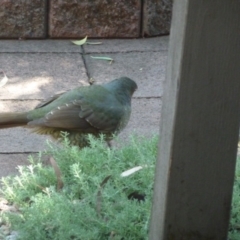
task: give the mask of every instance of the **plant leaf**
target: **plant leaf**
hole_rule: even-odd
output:
[[[72,43],[76,44],[74,45],[79,45],[80,46],[86,43],[87,39],[87,35],[86,37],[80,40],[72,41]]]
[[[8,80],[8,79],[5,73],[3,72],[2,72],[4,76],[0,81],[0,87],[4,86],[7,82]]]
[[[110,61],[110,65],[114,60],[112,58],[108,57],[103,57],[91,56],[91,58],[96,59],[103,60]]]

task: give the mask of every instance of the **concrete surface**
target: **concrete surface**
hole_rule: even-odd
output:
[[[52,95],[57,92],[67,90],[81,85],[85,85],[89,83],[90,78],[93,78],[96,84],[112,80],[121,76],[128,76],[135,80],[138,85],[138,89],[134,96],[132,104],[132,115],[129,123],[125,130],[118,137],[127,141],[129,134],[135,132],[149,137],[154,133],[158,133],[159,129],[161,106],[161,98],[163,90],[167,57],[168,41],[168,37],[158,37],[156,38],[129,40],[118,39],[114,40],[91,40],[94,41],[101,41],[103,45],[84,45],[83,47],[74,45],[68,40],[27,40],[23,41],[13,40],[4,40],[0,41],[0,71],[4,71],[9,79],[6,85],[0,88],[0,112],[17,111],[25,111],[33,108],[42,100]],[[45,141],[50,137],[36,135],[28,129],[19,128],[6,129],[0,131],[0,177],[16,173],[16,166],[27,163],[27,156],[45,149]],[[115,60],[111,65],[107,61],[92,59],[91,56],[109,56]]]

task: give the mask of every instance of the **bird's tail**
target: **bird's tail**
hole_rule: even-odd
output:
[[[0,113],[0,129],[6,128],[10,128],[15,127],[27,125],[27,124],[29,120],[27,118],[27,113],[23,112],[24,113]]]

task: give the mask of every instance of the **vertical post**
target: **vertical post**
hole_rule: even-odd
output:
[[[156,166],[153,203],[150,225],[150,240],[190,240],[227,239],[227,234],[236,157],[240,116],[240,2],[235,0],[178,0],[174,1],[168,65],[163,103],[160,137],[159,156]]]

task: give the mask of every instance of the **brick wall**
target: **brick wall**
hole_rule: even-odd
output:
[[[0,10],[0,38],[81,38],[86,36],[96,38],[136,38],[146,36],[151,36],[164,35],[169,33],[171,18],[172,0],[121,0],[117,1],[109,0],[70,0],[66,1],[62,0],[0,0],[1,7]]]

